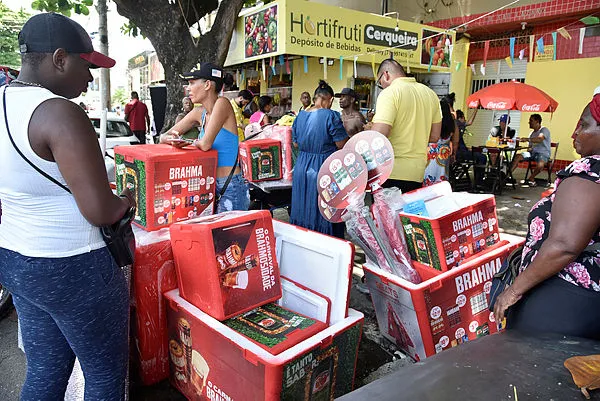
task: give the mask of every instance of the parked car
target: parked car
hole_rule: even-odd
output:
[[[112,113],[109,113],[107,119],[106,142],[106,149],[112,149],[116,146],[123,145],[133,145],[141,143],[131,130],[127,122],[122,118]],[[90,116],[90,120],[96,131],[98,138],[100,137],[100,116]]]

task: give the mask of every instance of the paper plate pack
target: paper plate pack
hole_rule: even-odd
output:
[[[344,148],[355,152],[362,156],[367,166],[368,174],[367,188],[375,190],[381,187],[384,182],[388,179],[392,171],[394,163],[394,154],[392,146],[387,137],[376,131],[364,131],[350,138]]]
[[[368,175],[367,172],[367,166],[362,157],[358,153],[346,149],[342,149],[337,151],[327,158],[321,167],[318,175],[317,188],[319,194],[327,205],[338,209],[342,209],[348,206],[349,200],[353,194],[362,194],[366,187]]]

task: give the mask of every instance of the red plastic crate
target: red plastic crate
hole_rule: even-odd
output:
[[[199,216],[209,215],[213,213],[216,181],[217,152],[213,150],[205,152],[197,149],[188,147],[180,149],[164,144],[156,145],[115,146],[116,181],[118,193],[128,186],[135,192],[137,207],[134,223],[148,231],[158,230],[176,222]]]
[[[278,180],[282,178],[282,158],[281,141],[270,139],[265,139],[261,140],[250,140],[239,144],[239,151],[240,161],[244,177],[249,181],[256,182],[271,180]]]
[[[331,400],[352,390],[359,343],[364,317],[360,312],[350,310],[347,317],[274,355],[231,328],[214,319],[180,297],[176,289],[164,295],[168,300],[169,343],[171,366],[170,382],[190,400]]]
[[[252,211],[248,212],[234,211],[211,216],[202,217],[175,224],[170,227],[171,239],[181,294],[183,298],[218,320],[224,320],[281,298],[281,284],[275,249],[276,240],[274,235],[271,214],[267,211]]]
[[[151,232],[146,232],[137,227],[133,227],[136,240],[135,260],[132,271],[133,290],[132,297],[135,312],[132,317],[135,324],[132,334],[139,366],[137,370],[144,385],[152,385],[169,377],[169,357],[166,312],[163,293],[177,288],[177,279],[168,229]]]
[[[494,275],[511,252],[525,242],[523,238],[502,234],[500,243],[493,248],[470,259],[458,267],[443,273],[438,273],[419,284],[413,284],[378,268],[367,265],[363,266],[367,282],[375,309],[380,330],[383,335],[417,361],[449,348],[485,335],[497,332],[498,328],[492,312],[488,309],[491,284]],[[415,266],[424,277],[424,269]],[[427,269],[426,274],[430,274],[432,269]]]
[[[470,205],[456,211],[449,213],[437,218],[432,218],[409,214],[403,212],[399,213],[405,234],[409,252],[415,265],[440,271],[447,271],[457,266],[465,260],[493,246],[499,242],[499,235],[495,199],[493,195],[470,194],[461,193],[446,195],[460,197],[464,202],[465,198]],[[427,201],[426,205],[430,202],[444,202],[444,196]]]

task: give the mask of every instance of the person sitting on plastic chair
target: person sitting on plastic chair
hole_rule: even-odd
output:
[[[543,171],[550,158],[551,144],[550,132],[547,128],[542,126],[542,118],[540,114],[532,114],[529,119],[529,127],[533,130],[528,138],[520,138],[520,141],[528,141],[530,145],[530,152],[516,155],[512,165],[512,172],[516,169],[520,161],[536,162],[535,166],[532,171],[527,183],[532,187],[537,185],[535,179],[538,174]]]

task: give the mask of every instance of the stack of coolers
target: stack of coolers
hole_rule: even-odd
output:
[[[368,263],[363,267],[374,305],[380,330],[384,336],[417,361],[470,340],[499,331],[503,323],[496,322],[488,307],[492,279],[510,253],[524,242],[522,238],[499,233],[494,195],[453,193],[448,183],[444,182],[423,189],[404,194],[405,205],[398,217],[404,232],[412,266],[419,273],[422,282],[415,284],[381,269],[373,263]]]
[[[281,141],[273,139],[259,139],[257,140],[250,140],[240,143],[239,150],[239,158],[243,174],[245,179],[251,182],[257,182],[282,179],[282,146]]]
[[[163,292],[178,288],[168,226],[176,222],[213,213],[216,182],[217,152],[213,151],[204,152],[191,147],[180,149],[167,145],[151,145],[121,146],[115,147],[115,163],[117,194],[128,188],[134,193],[137,203],[134,230],[136,241],[135,261],[132,270],[132,304],[134,311],[131,318],[134,322],[132,334],[136,367],[135,372],[139,372],[141,382],[148,386],[168,378],[169,370],[168,340],[164,307]]]
[[[213,216],[201,217],[172,225],[170,231],[179,288],[166,293],[168,330],[168,344],[172,384],[191,400],[216,399],[276,400],[330,400],[352,390],[359,342],[364,315],[348,308],[350,282],[354,249],[350,243],[273,220],[268,210],[248,212],[228,212]]]

